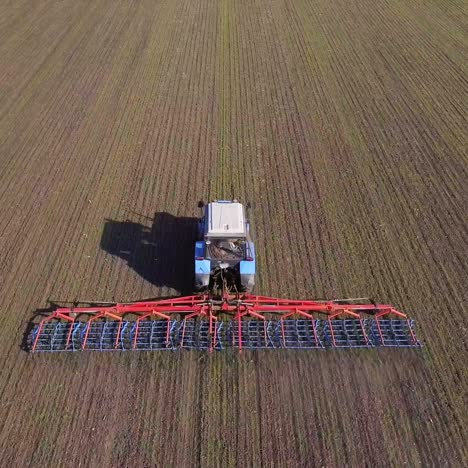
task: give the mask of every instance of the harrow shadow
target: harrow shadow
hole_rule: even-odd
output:
[[[150,226],[130,221],[105,220],[101,241],[101,248],[110,254],[126,261],[129,267],[136,271],[144,279],[159,287],[167,287],[177,290],[182,295],[191,293],[193,289],[193,266],[194,244],[197,233],[198,217],[178,217],[166,212],[156,212]]]

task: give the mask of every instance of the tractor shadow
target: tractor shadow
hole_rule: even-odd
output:
[[[127,265],[139,274],[143,278],[156,286],[175,289],[183,295],[193,292],[194,270],[194,245],[197,235],[198,217],[178,217],[166,212],[156,212],[153,219],[144,216],[145,224],[130,221],[105,220],[101,241],[101,248],[108,253],[126,261]]]
[[[112,255],[126,261],[127,265],[135,271],[146,280],[159,287],[165,287],[174,289],[182,295],[193,293],[194,286],[194,245],[197,236],[198,218],[194,217],[178,217],[165,212],[156,212],[153,218],[143,217],[144,223],[128,221],[105,220],[100,245],[103,250]],[[48,300],[50,307],[36,310],[27,322],[20,345],[20,349],[26,352],[30,351],[30,337],[33,327],[59,307],[66,307],[84,305],[103,305],[103,304],[78,301],[60,300],[55,298]],[[174,297],[174,293],[166,296],[160,296],[140,300],[159,300]]]

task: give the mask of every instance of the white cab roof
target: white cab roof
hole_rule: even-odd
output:
[[[243,204],[236,202],[215,202],[217,201],[207,204],[205,231],[205,235],[209,237],[230,238],[235,238],[246,237],[246,222]]]

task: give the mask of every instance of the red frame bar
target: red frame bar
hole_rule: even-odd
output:
[[[184,318],[182,331],[181,344],[181,348],[183,348],[183,344],[185,335],[186,322],[186,318],[185,320]]]
[[[312,301],[302,301],[271,298],[246,294],[244,295],[228,295],[220,299],[214,299],[206,295],[184,297],[168,300],[127,303],[116,304],[112,306],[60,308],[55,311],[45,319],[58,318],[68,320],[79,314],[87,314],[94,315],[101,314],[121,316],[128,314],[135,314],[140,316],[150,312],[157,314],[176,314],[196,316],[201,315],[208,309],[228,313],[235,313],[241,310],[261,319],[265,317],[261,314],[270,313],[285,315],[302,315],[306,312],[324,314],[333,318],[340,315],[351,315],[358,318],[360,313],[375,313],[377,317],[392,314],[402,318],[407,318],[406,314],[398,311],[391,305],[383,304],[338,304],[331,301],[326,302]]]
[[[367,334],[365,330],[364,324],[362,318],[359,319],[362,332],[366,342],[366,345],[369,345],[369,340]]]
[[[316,346],[319,347],[319,340],[317,334],[316,327],[313,319],[312,321],[312,325],[314,336]]]
[[[410,321],[411,320],[407,319],[408,328],[409,330],[414,344],[417,344],[417,340],[415,335],[411,327]]]
[[[385,346],[385,343],[381,329],[378,316],[375,320],[377,325],[378,330],[382,343],[383,346]]]

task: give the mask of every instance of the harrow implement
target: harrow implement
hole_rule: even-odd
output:
[[[339,348],[412,347],[422,346],[416,336],[414,321],[390,305],[350,301],[306,301],[282,299],[246,294],[236,294],[224,293],[219,299],[205,294],[155,301],[124,303],[102,306],[58,308],[33,327],[28,338],[29,349],[33,352],[159,350],[195,349],[200,350],[220,350],[228,348],[245,349],[316,349]]]

